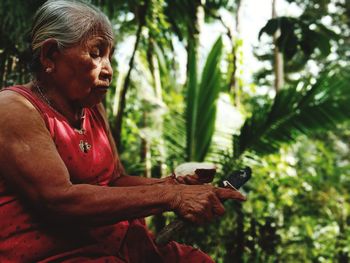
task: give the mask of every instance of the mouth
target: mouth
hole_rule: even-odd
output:
[[[96,89],[96,91],[107,92],[109,88],[109,86],[105,86],[99,85],[101,86],[96,86],[95,91]]]

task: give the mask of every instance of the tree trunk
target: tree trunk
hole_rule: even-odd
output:
[[[136,35],[136,40],[134,46],[133,52],[129,62],[129,69],[125,78],[124,83],[120,92],[120,97],[118,106],[118,110],[116,118],[116,122],[112,133],[119,151],[121,148],[121,135],[123,118],[125,109],[126,101],[126,96],[130,83],[131,78],[131,74],[134,64],[135,55],[138,48],[141,37],[142,30],[146,23],[146,17],[148,8],[149,0],[145,0],[143,5],[139,6],[138,12],[137,12],[139,19],[138,29]]]
[[[225,245],[226,253],[224,262],[232,262],[233,259],[235,263],[243,263],[243,256],[245,243],[244,230],[244,217],[243,208],[241,203],[237,203],[237,208],[236,206],[235,211],[237,215],[236,221],[237,225],[235,233],[231,233],[233,234],[227,239],[228,241]]]
[[[147,178],[151,178],[152,176],[152,171],[151,173],[152,168],[151,157],[150,144],[150,140],[146,136],[142,136],[141,139],[141,161],[145,164],[143,176]],[[144,118],[147,118],[145,115]],[[146,115],[146,114],[147,113],[143,114]]]
[[[119,68],[119,70],[116,82],[115,92],[113,100],[113,111],[112,113],[114,117],[116,117],[118,113],[120,97],[122,88],[123,88],[123,83],[125,75],[124,67],[122,64]]]
[[[6,58],[6,48],[0,55],[0,87],[3,87],[5,78],[4,79],[5,75]]]
[[[232,91],[234,102],[234,106],[239,106],[240,102],[239,95],[240,85],[238,79],[238,75],[237,71],[238,65],[238,59],[237,59],[239,51],[237,44],[239,38],[240,40],[240,12],[243,0],[238,0],[237,3],[237,7],[235,19],[236,25],[236,35],[235,37],[231,35],[232,51],[232,72],[229,86]]]
[[[165,105],[163,101],[161,77],[158,60],[155,54],[155,45],[153,37],[150,37],[149,40],[147,54],[147,58],[149,62],[149,66],[153,80],[154,92],[155,96],[157,100],[161,105]],[[159,153],[159,160],[151,175],[151,169],[149,169],[149,174],[153,177],[161,178],[166,176],[165,151],[165,145],[163,137],[162,139],[164,121],[163,118],[162,112],[157,118],[152,121],[156,126],[159,133],[161,135],[157,141],[157,146]],[[165,227],[166,217],[162,214],[158,214],[153,216],[152,222],[155,229],[155,234]],[[147,173],[147,163],[144,171]],[[150,148],[147,149],[150,151]]]
[[[150,38],[149,47],[149,55],[150,67],[153,79],[155,95],[157,100],[161,108],[165,104],[163,100],[162,90],[161,75],[159,68],[159,63],[154,51],[155,47],[154,45],[153,38]],[[158,140],[158,149],[160,157],[158,162],[159,168],[159,177],[166,177],[166,171],[165,158],[166,160],[165,151],[165,144],[164,140],[162,136],[163,132],[164,119],[163,118],[163,112],[161,112],[154,121],[156,122],[158,132],[161,135]]]
[[[204,8],[205,0],[193,0],[192,19],[192,23],[188,24],[187,51],[187,77],[186,82],[190,81],[189,80],[190,74],[194,74],[190,76],[198,89],[197,76],[198,60],[199,56],[200,38],[200,33],[204,23]],[[195,143],[194,132],[194,128],[196,125],[196,106],[190,107],[186,107],[193,109],[193,112],[187,112],[189,123],[186,124],[187,128],[187,142],[186,149],[187,147],[186,160],[189,161],[193,161],[194,155],[193,146]],[[186,103],[195,105],[197,104],[196,100],[198,96],[196,91],[194,95],[193,93],[193,98],[187,98],[188,102]],[[191,73],[191,67],[194,67],[194,72]],[[191,59],[195,65],[190,65]]]
[[[274,35],[273,40],[275,48],[274,49],[274,67],[275,79],[274,86],[276,93],[281,89],[284,84],[284,66],[283,55],[280,51],[276,43],[278,38],[280,34],[280,29],[278,29]],[[276,5],[277,0],[272,0],[272,18],[277,18]]]
[[[187,40],[188,38],[187,49],[187,74],[189,71],[188,63],[190,54],[191,46],[192,45],[194,52],[195,50],[195,54],[196,62],[199,56],[200,38],[200,33],[203,27],[204,23],[204,18],[205,14],[204,10],[205,0],[194,0],[193,3],[194,6],[192,12],[192,21],[193,22],[188,25],[188,35]]]

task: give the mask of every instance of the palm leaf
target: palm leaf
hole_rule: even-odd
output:
[[[202,74],[200,83],[198,86],[196,79],[196,66],[195,62],[190,60],[195,59],[194,55],[190,55],[189,68],[189,75],[187,89],[186,125],[187,129],[187,154],[188,160],[195,161],[203,161],[208,152],[215,128],[216,110],[216,103],[220,90],[221,86],[220,61],[222,49],[222,42],[220,36],[213,46],[207,58]]]
[[[220,37],[215,43],[208,56],[199,81],[197,75],[197,60],[195,51],[191,48],[188,64],[188,69],[186,101],[186,108],[182,119],[177,112],[172,112],[170,117],[165,122],[165,129],[164,134],[170,155],[179,156],[185,156],[184,161],[203,161],[208,152],[215,129],[216,109],[216,103],[221,86],[221,73],[219,69],[220,60],[222,49],[222,42]]]
[[[343,70],[332,70],[324,71],[320,76],[317,82],[313,86],[307,85],[301,90],[294,87],[282,90],[276,95],[272,104],[268,104],[256,110],[251,117],[247,119],[241,129],[239,136],[235,138],[236,151],[234,156],[239,157],[244,151],[253,151],[259,154],[263,154],[275,152],[280,148],[281,144],[296,141],[299,135],[304,134],[309,136],[320,130],[335,129],[337,124],[350,118],[350,90],[348,87],[350,78],[350,74]]]
[[[186,151],[187,159],[190,160],[192,159],[193,153],[196,150],[192,147],[195,145],[195,136],[197,111],[198,97],[197,71],[197,62],[196,51],[193,45],[190,45],[189,52],[190,52],[189,57],[188,65],[187,86],[187,102],[185,115],[186,123]]]
[[[164,125],[164,137],[168,151],[169,155],[176,156],[176,160],[181,160],[182,162],[186,161],[184,157],[184,153],[186,148],[185,121],[182,114],[175,112],[171,112],[165,120]]]

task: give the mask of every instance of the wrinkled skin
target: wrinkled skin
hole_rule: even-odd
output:
[[[217,188],[209,185],[199,185],[195,186],[181,186],[178,190],[178,194],[174,201],[173,207],[175,212],[181,217],[194,223],[203,224],[211,221],[214,217],[223,215],[225,211],[224,207],[221,202],[222,201],[228,199],[234,199],[244,201],[245,199],[239,192],[235,192],[230,189]]]
[[[0,174],[35,207],[42,212],[50,215],[61,223],[83,222],[87,224],[107,224],[123,220],[143,217],[167,211],[174,211],[181,217],[196,223],[205,223],[224,213],[224,208],[220,200],[232,199],[240,201],[245,199],[239,192],[229,189],[218,188],[208,185],[200,185],[204,182],[193,176],[185,176],[175,180],[171,177],[160,179],[153,179],[124,175],[114,180],[109,187],[103,187],[86,184],[71,184],[68,171],[60,157],[42,118],[34,106],[23,97],[10,91],[5,91],[0,94],[0,146]],[[112,53],[112,45],[98,35],[90,39],[83,45],[77,45],[63,50],[59,50],[54,40],[50,39],[44,43],[40,57],[43,68],[38,74],[38,84],[43,88],[45,95],[55,109],[65,116],[72,126],[80,128],[80,116],[83,107],[89,107],[101,103],[112,77],[112,71],[110,60]],[[113,148],[116,162],[120,161],[111,135],[110,142]],[[30,83],[25,86],[37,93],[35,83]],[[52,69],[51,73],[44,72],[47,67]],[[211,181],[209,177],[205,182]],[[103,113],[103,108],[99,107]]]

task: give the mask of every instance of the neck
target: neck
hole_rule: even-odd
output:
[[[80,128],[81,126],[82,113],[83,107],[78,104],[78,103],[71,101],[62,94],[59,89],[51,86],[47,85],[40,81],[33,81],[32,85],[32,89],[40,98],[42,100],[47,104],[53,109],[63,115],[73,127]]]

